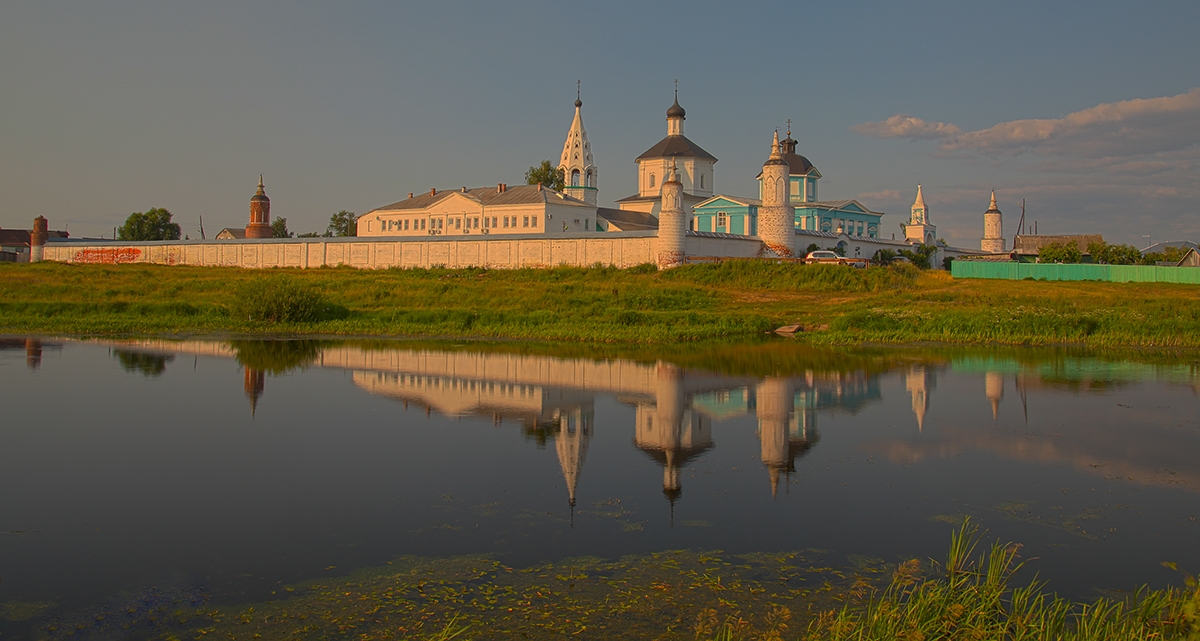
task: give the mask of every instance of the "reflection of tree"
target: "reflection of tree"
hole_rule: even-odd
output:
[[[237,361],[245,367],[274,375],[282,374],[292,370],[305,368],[314,362],[320,355],[327,343],[323,341],[309,340],[236,340],[229,343],[235,351]]]
[[[123,369],[129,372],[140,372],[146,377],[156,377],[163,374],[167,363],[175,359],[174,355],[155,354],[120,350],[113,350],[114,355]]]

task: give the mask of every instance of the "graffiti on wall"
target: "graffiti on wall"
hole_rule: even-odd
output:
[[[74,256],[72,262],[82,263],[120,264],[136,262],[141,255],[141,249],[129,247],[122,248],[90,248],[77,251]]]

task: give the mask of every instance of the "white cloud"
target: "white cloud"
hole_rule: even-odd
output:
[[[1130,156],[1178,150],[1200,143],[1200,87],[1174,96],[1105,103],[1075,112],[1058,119],[1028,119],[1000,123],[989,128],[961,134],[945,140],[940,146],[947,150],[967,149],[990,153],[1011,153],[1032,152],[1048,155],[1071,155],[1088,157],[1109,156]]]
[[[1134,156],[1179,150],[1200,144],[1200,88],[1172,96],[1104,103],[1054,119],[1024,119],[1000,123],[988,128],[964,133],[954,123],[931,123],[910,115],[895,115],[883,121],[864,123],[851,128],[864,135],[879,138],[937,139],[942,150],[971,150],[991,154],[1014,154],[1030,152],[1046,155],[1063,155],[1095,158],[1109,156]]]
[[[894,115],[883,121],[865,123],[853,126],[851,129],[864,135],[877,138],[908,138],[912,140],[941,139],[956,136],[962,133],[960,128],[953,124],[938,122],[934,123],[928,122],[910,115]]]

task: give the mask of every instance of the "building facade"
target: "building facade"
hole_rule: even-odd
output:
[[[637,157],[638,175],[638,193],[616,201],[619,209],[639,211],[657,216],[660,210],[662,186],[673,166],[679,175],[685,209],[690,217],[693,206],[713,196],[714,166],[718,159],[684,136],[685,110],[680,106],[676,92],[675,101],[667,111],[667,136]]]
[[[365,237],[470,236],[474,235],[519,234],[558,235],[587,233],[596,229],[596,206],[537,184],[512,186],[501,183],[494,187],[441,191],[434,189],[376,209],[360,217],[357,222],[357,236]]]

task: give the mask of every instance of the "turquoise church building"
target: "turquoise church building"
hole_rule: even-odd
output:
[[[822,176],[815,166],[804,156],[796,153],[797,141],[792,139],[789,131],[786,140],[780,141],[784,159],[788,162],[790,183],[789,199],[795,210],[795,226],[800,230],[879,239],[882,212],[873,212],[856,200],[820,201],[818,195],[818,181]],[[761,201],[762,182],[759,173],[759,198],[748,198],[717,194],[693,206],[693,230],[746,235],[757,235],[757,214]]]

